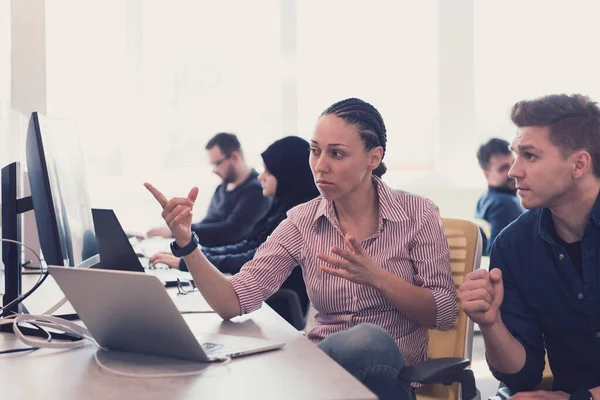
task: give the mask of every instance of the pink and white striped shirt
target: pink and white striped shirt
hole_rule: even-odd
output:
[[[366,322],[375,324],[385,329],[395,340],[408,365],[425,360],[427,355],[428,329],[405,316],[372,287],[358,284],[322,272],[319,267],[322,262],[317,257],[318,252],[331,255],[330,249],[333,245],[345,249],[344,240],[334,209],[334,203],[319,197],[290,210],[287,217],[259,249],[252,260],[245,264],[239,273],[229,279],[239,299],[243,314],[259,309],[263,301],[275,293],[296,265],[301,267],[310,300],[317,312],[315,316],[315,326],[307,335],[312,342],[318,342],[332,334]],[[438,209],[431,200],[409,193],[392,189],[375,176],[373,180],[377,190],[379,205],[379,224],[376,234],[361,241],[362,248],[377,264],[415,285],[429,289],[433,295],[437,310],[435,329],[446,330],[452,327],[457,316],[456,292],[449,263],[449,250]]]

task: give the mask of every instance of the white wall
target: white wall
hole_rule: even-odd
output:
[[[11,0],[11,7],[11,110],[9,131],[8,144],[8,162],[15,161],[21,161],[24,153],[25,133],[23,129],[23,122],[21,115],[28,116],[33,110],[42,113],[46,113],[46,43],[45,33],[46,27],[45,0],[35,0],[26,2]]]
[[[10,105],[10,88],[11,70],[10,66],[11,44],[11,23],[10,2],[4,1],[0,3],[0,168],[8,163],[9,146],[8,137]],[[0,227],[2,226],[1,213],[0,215]],[[0,281],[0,288],[4,284]],[[0,247],[0,256],[1,254],[1,245]]]
[[[11,103],[11,2],[3,0],[0,4],[0,166],[4,166],[7,162],[9,151],[9,134],[9,118]]]
[[[171,195],[184,194],[193,184],[202,187],[196,215],[201,217],[218,179],[210,173],[202,147],[217,130],[238,132],[250,163],[260,168],[260,152],[277,137],[294,134],[309,138],[315,118],[324,107],[346,95],[363,97],[379,107],[389,127],[386,181],[391,185],[431,197],[446,215],[470,217],[479,194],[486,186],[474,156],[478,145],[492,135],[511,139],[514,131],[505,112],[518,97],[549,90],[586,89],[600,93],[588,76],[599,67],[575,32],[558,30],[561,15],[572,21],[581,19],[586,38],[591,36],[593,2],[578,0],[571,5],[536,1],[487,3],[470,0],[377,0],[366,6],[363,1],[267,0],[251,4],[236,0],[224,3],[180,0],[169,2],[133,0],[34,2],[0,2],[5,11],[12,5],[12,43],[19,49],[12,54],[13,94],[0,86],[0,136],[3,144],[0,157],[19,157],[24,130],[18,117],[8,118],[7,103],[13,101],[26,115],[31,109],[46,110],[48,115],[72,118],[78,121],[87,162],[88,178],[93,206],[115,208],[126,225],[146,226],[161,222],[153,200],[140,184],[148,179]],[[553,42],[573,57],[583,53],[586,65],[553,65],[551,51],[536,52],[531,60],[517,39],[524,34],[540,42],[551,31]],[[11,79],[6,60],[10,53],[5,47],[0,49],[0,82]],[[544,11],[546,19],[527,31],[530,14]],[[518,75],[525,71],[531,84],[524,90]],[[541,62],[552,73],[537,74]],[[11,22],[6,13],[0,13],[0,21]],[[0,43],[9,43],[6,35],[0,35]],[[572,42],[579,43],[572,52],[567,45]]]

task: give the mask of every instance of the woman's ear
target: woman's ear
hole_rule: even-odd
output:
[[[368,168],[372,171],[376,169],[380,164],[382,160],[383,156],[383,149],[381,146],[377,146],[369,151],[368,158],[369,163]]]

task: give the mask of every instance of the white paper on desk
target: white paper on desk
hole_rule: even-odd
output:
[[[179,295],[179,294],[172,296],[172,298],[179,311],[183,313],[185,312],[190,313],[196,312],[201,313],[210,312],[214,312],[214,311],[205,300],[199,292],[195,292],[184,295]]]

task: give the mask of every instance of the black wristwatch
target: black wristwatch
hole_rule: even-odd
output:
[[[571,400],[593,400],[593,396],[589,390],[585,389],[577,389],[576,391],[572,392],[569,398]]]
[[[172,254],[177,257],[184,257],[188,255],[194,251],[198,247],[199,243],[199,239],[196,233],[192,231],[191,239],[190,243],[185,246],[181,248],[177,245],[176,241],[170,242],[170,246]]]

